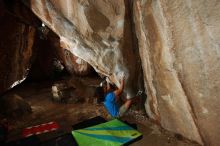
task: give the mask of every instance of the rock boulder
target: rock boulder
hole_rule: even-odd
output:
[[[169,0],[134,0],[134,20],[136,28],[136,32],[139,42],[140,54],[144,73],[145,85],[147,90],[148,98],[146,104],[146,110],[150,117],[159,123],[165,128],[174,132],[179,133],[190,139],[194,140],[205,145],[220,145],[220,128],[219,124],[220,120],[220,110],[219,106],[220,102],[219,98],[220,94],[220,47],[219,43],[220,33],[220,15],[219,11],[220,7],[220,2],[216,0],[187,0],[183,1]]]

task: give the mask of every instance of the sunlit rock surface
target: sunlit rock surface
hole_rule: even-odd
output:
[[[150,117],[156,120],[165,128],[181,134],[202,144],[209,145],[220,145],[220,116],[220,102],[219,98],[220,94],[220,47],[219,43],[220,37],[220,1],[216,0],[186,0],[182,1],[170,0],[157,0],[153,1],[147,0],[134,0],[134,20],[136,27],[136,32],[139,42],[141,60],[144,72],[145,86],[147,90],[148,98],[146,105],[146,109]]]
[[[103,0],[65,0],[50,0],[38,1],[32,0],[28,2],[24,1],[41,20],[60,37],[60,41],[62,45],[76,56],[91,64],[96,71],[107,76],[118,85],[118,79],[120,75],[120,72],[124,72],[126,76],[126,89],[125,89],[130,97],[134,96],[137,91],[136,82],[137,73],[140,65],[137,61],[137,48],[133,47],[130,16],[129,6],[128,1],[120,0],[103,1]]]
[[[1,0],[0,4],[1,8],[0,13],[0,60],[0,93],[2,93],[7,90],[15,86],[20,83],[25,79],[28,72],[28,70],[30,66],[30,61],[32,54],[32,49],[35,33],[35,29],[31,26],[29,26],[18,21],[11,15],[6,12],[3,4]]]

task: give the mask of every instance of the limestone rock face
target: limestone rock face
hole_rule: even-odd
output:
[[[220,102],[219,98],[220,94],[220,47],[219,43],[220,37],[220,2],[216,0],[186,0],[182,1],[170,0],[134,0],[134,20],[138,39],[141,59],[144,72],[145,85],[148,97],[146,104],[146,109],[150,117],[157,121],[165,128],[183,135],[204,145],[220,145],[220,116]]]
[[[132,43],[132,37],[130,15],[129,5],[128,1],[120,0],[113,0],[109,1],[101,0],[48,0],[41,1],[31,0],[29,1],[22,1],[31,8],[34,13],[51,29],[60,37],[60,41],[63,46],[76,56],[92,65],[96,71],[109,77],[111,81],[119,85],[118,80],[121,72],[124,72],[126,76],[126,90],[130,98],[135,94],[137,87],[136,80],[138,69],[137,58],[138,52]]]
[[[35,30],[33,27],[29,26],[17,21],[10,15],[4,11],[4,6],[1,0],[0,4],[2,8],[1,7],[0,16],[0,60],[0,93],[2,93],[8,89],[9,89],[23,81],[26,77],[30,63],[30,59],[32,55],[32,50],[33,42],[35,34]]]

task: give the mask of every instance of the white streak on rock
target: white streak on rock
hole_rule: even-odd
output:
[[[22,78],[24,79],[16,81],[12,84],[10,88],[12,88],[21,83],[26,79],[26,75],[25,77]]]

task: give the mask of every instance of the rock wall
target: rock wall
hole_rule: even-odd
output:
[[[65,49],[63,49],[63,54],[65,58],[65,65],[69,73],[74,74],[72,75],[77,75],[82,76],[87,75],[91,72],[92,68],[90,64],[87,63],[87,62],[71,53],[69,50]]]
[[[220,2],[217,0],[183,0],[181,1],[171,0],[78,0],[23,0],[23,2],[52,30],[59,36],[61,47],[68,50],[76,56],[92,65],[96,71],[109,77],[112,81],[118,85],[118,80],[120,72],[124,72],[126,76],[126,91],[129,97],[133,96],[137,90],[137,79],[139,75],[140,68],[140,64],[142,64],[145,86],[148,96],[145,106],[149,117],[166,129],[179,133],[188,138],[196,141],[201,144],[208,145],[220,145],[219,139],[220,137],[220,119],[218,116],[220,113],[219,103],[220,87],[220,82],[219,78],[220,74],[220,44],[219,46],[220,32],[219,26],[220,22]],[[138,40],[139,52],[135,43],[135,37],[132,32],[134,25]],[[10,78],[18,76],[13,74],[6,78],[11,84],[6,86],[12,85],[14,80],[10,81]],[[142,63],[138,62],[138,53],[139,53]],[[6,64],[1,64],[1,70],[5,68]],[[16,27],[10,30],[15,32]],[[132,10],[130,3],[134,5]],[[70,57],[69,60],[77,60]],[[8,53],[2,53],[3,56]],[[18,52],[19,49],[13,50]],[[133,16],[133,23],[131,20]]]
[[[43,46],[38,46],[38,62],[41,64],[37,66],[42,66],[49,76],[51,75],[51,72],[53,72],[53,67],[54,59],[55,59],[59,60],[69,73],[74,76],[75,75],[83,76],[88,74],[91,73],[92,67],[88,63],[83,60],[79,58],[73,54],[68,50],[66,48],[65,44],[60,43],[60,38],[53,32],[47,28],[43,28],[48,30],[48,32],[49,33],[45,34],[45,39],[40,41]],[[42,65],[44,60],[48,62],[48,65],[46,66]],[[51,71],[49,73],[48,70],[50,67]],[[47,50],[47,52],[44,51]]]
[[[185,0],[181,1],[171,0],[134,0],[134,20],[136,28],[136,32],[139,42],[140,55],[144,72],[145,86],[148,92],[148,99],[145,105],[148,113],[151,118],[155,120],[167,129],[183,135],[204,145],[220,145],[220,127],[219,125],[220,119],[218,115],[220,114],[219,100],[220,92],[220,47],[219,43],[220,35],[220,15],[219,11],[220,7],[220,2],[216,0]]]
[[[23,81],[26,77],[30,63],[30,61],[32,54],[32,50],[33,42],[35,34],[35,29],[32,27],[28,25],[22,23],[18,21],[11,15],[7,12],[5,11],[5,7],[1,0],[0,4],[1,8],[0,15],[0,60],[0,93],[2,93],[7,90],[13,87]]]
[[[63,75],[67,72],[73,76],[77,75],[82,76],[90,74],[92,70],[92,68],[88,63],[73,55],[69,50],[62,48],[62,45],[60,44],[60,40],[58,36],[47,28],[45,27],[38,27],[38,29],[45,29],[47,33],[43,34],[42,35],[42,31],[38,31],[38,37],[35,39],[34,52],[33,51],[34,57],[33,62],[28,75],[28,80],[33,81],[39,81],[44,80],[57,79]]]
[[[120,0],[103,1],[103,0],[49,0],[39,1],[31,0],[29,1],[22,1],[31,8],[34,13],[50,28],[60,37],[60,41],[62,45],[76,56],[91,64],[96,71],[107,76],[118,85],[118,79],[120,75],[120,72],[124,72],[126,76],[126,90],[129,97],[134,96],[137,91],[136,80],[138,66],[141,66],[136,62],[138,50],[134,48],[132,43],[131,20],[129,14],[131,13],[128,6],[128,1]]]

